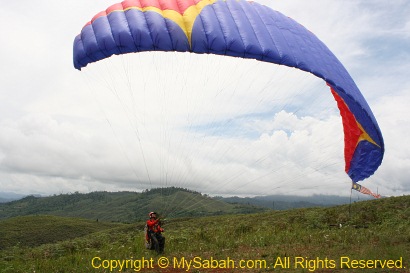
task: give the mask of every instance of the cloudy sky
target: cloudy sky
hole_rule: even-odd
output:
[[[142,54],[111,59],[104,63],[77,72],[72,66],[72,44],[83,25],[97,13],[115,2],[106,0],[82,1],[22,0],[9,2],[0,9],[0,27],[3,38],[0,47],[1,64],[0,99],[0,191],[43,195],[75,192],[135,190],[166,186],[185,187],[211,194],[236,195],[291,194],[350,194],[350,180],[344,172],[342,124],[336,105],[325,83],[308,74],[268,64],[240,60],[188,54]],[[410,16],[410,3],[406,0],[374,0],[370,6],[366,0],[316,0],[312,1],[296,0],[284,1],[258,0],[296,20],[318,36],[344,64],[371,107],[384,136],[386,151],[382,165],[372,177],[361,184],[384,195],[410,194],[410,142],[406,139],[410,132]]]

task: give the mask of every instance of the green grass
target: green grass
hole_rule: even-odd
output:
[[[0,222],[0,250],[8,248],[13,246],[20,245],[24,247],[33,247],[48,243],[52,243],[77,238],[89,234],[119,226],[121,224],[103,222],[99,222],[83,219],[69,218],[54,216],[21,216],[1,221]]]
[[[160,269],[156,264],[161,257],[143,247],[143,221],[136,224],[122,224],[107,230],[101,230],[78,238],[31,247],[23,242],[17,245],[8,247],[0,252],[0,272],[79,272],[119,272],[118,267],[111,271],[101,266],[107,260],[134,261],[133,265],[138,266],[138,260],[153,261],[154,268],[143,272],[186,272],[187,268],[171,270],[174,259],[180,267],[182,258],[188,260],[198,256],[204,263],[202,267],[206,266],[206,260],[225,260],[229,258],[238,264],[240,260],[245,260],[254,265],[263,261],[267,268],[217,270],[191,267],[187,272],[299,272],[410,272],[410,196],[405,196],[364,202],[329,208],[320,208],[298,209],[286,211],[273,211],[256,214],[215,216],[209,217],[172,219],[165,223],[166,249],[164,256],[172,262],[168,270]],[[341,264],[341,257],[366,261],[379,260],[391,260],[396,261],[401,258],[405,268],[348,269],[346,264]],[[290,268],[280,268],[285,265],[286,258],[290,258]],[[137,268],[122,269],[122,272],[136,272]],[[96,266],[102,267],[95,269],[92,264],[93,258]],[[151,264],[145,262],[145,267]]]

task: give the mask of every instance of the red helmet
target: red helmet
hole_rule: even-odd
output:
[[[155,214],[156,216],[156,212],[150,212],[149,215],[150,218],[152,218],[152,215]]]

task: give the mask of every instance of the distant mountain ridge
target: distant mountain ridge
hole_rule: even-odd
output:
[[[5,203],[0,204],[0,220],[18,216],[35,215],[49,215],[71,217],[78,217],[87,219],[128,223],[147,218],[148,211],[157,211],[163,218],[190,217],[205,216],[227,214],[250,213],[263,211],[264,209],[253,205],[243,204],[231,204],[218,199],[207,196],[197,192],[186,189],[171,187],[147,190],[141,193],[135,192],[100,192],[63,194],[44,197],[27,196],[21,199]]]
[[[61,194],[46,197],[36,196],[27,196],[17,200],[0,203],[0,220],[18,216],[35,215],[48,215],[78,217],[87,219],[127,223],[146,218],[149,211],[157,211],[165,218],[206,216],[226,214],[251,213],[259,212],[270,209],[279,210],[313,207],[327,207],[350,203],[349,197],[321,195],[307,196],[287,196],[277,195],[250,197],[209,197],[208,195],[187,189],[172,187],[147,190],[140,192],[101,192]],[[8,194],[11,198],[19,195]],[[363,196],[362,200],[368,200],[367,196]]]
[[[333,195],[319,195],[307,196],[285,195],[269,195],[267,196],[245,197],[240,197],[236,196],[232,197],[218,197],[219,199],[229,203],[238,204],[249,204],[276,210],[284,210],[297,208],[320,207],[327,207],[340,205],[347,204],[351,202],[359,201],[363,201],[373,199],[366,196],[361,197],[361,200],[351,200],[350,197],[346,197]]]
[[[23,198],[25,195],[13,193],[11,192],[0,192],[0,203],[4,203],[9,202]]]

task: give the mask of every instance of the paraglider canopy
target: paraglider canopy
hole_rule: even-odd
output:
[[[79,70],[90,64],[112,56],[134,52],[151,51],[173,51],[214,54],[253,59],[293,67],[311,73],[324,80],[329,86],[338,106],[342,117],[345,137],[345,171],[355,183],[372,175],[381,164],[384,152],[384,145],[382,135],[373,113],[351,77],[337,58],[315,35],[293,20],[280,13],[258,3],[239,0],[168,0],[148,1],[128,0],[114,5],[94,16],[92,20],[86,24],[74,41],[74,67]]]

